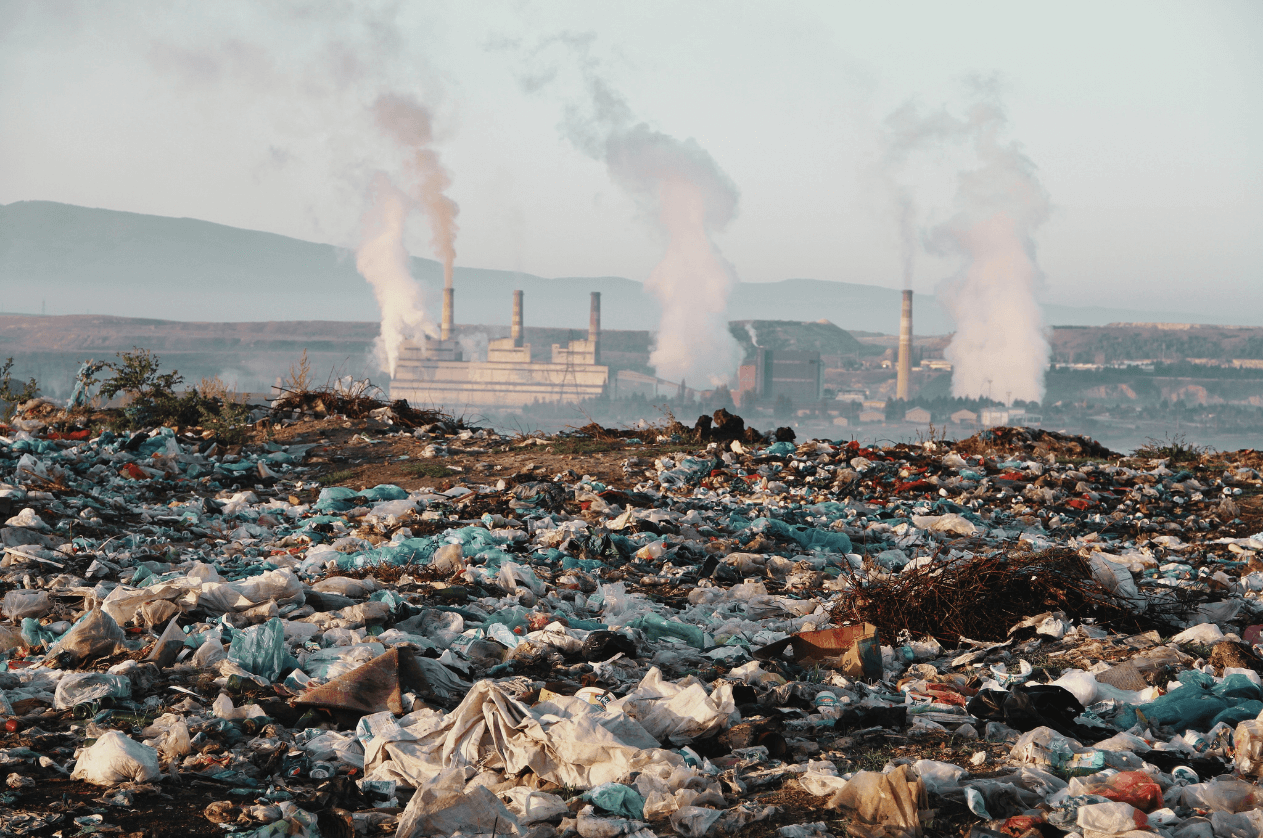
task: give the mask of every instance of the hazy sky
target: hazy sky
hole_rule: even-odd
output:
[[[367,107],[382,92],[405,92],[434,107],[439,149],[460,208],[457,263],[551,275],[615,275],[645,280],[664,248],[605,169],[562,136],[567,110],[581,100],[580,66],[603,75],[640,121],[705,148],[741,191],[738,218],[717,241],[744,282],[808,277],[900,285],[898,223],[882,162],[885,117],[906,102],[962,113],[970,77],[991,78],[1009,112],[1007,138],[1021,142],[1053,204],[1036,238],[1049,302],[1201,309],[1263,304],[1263,2],[880,3],[432,2],[400,3],[68,3],[0,1],[0,203],[36,199],[199,219],[353,246],[372,172],[399,169],[398,151],[379,134]],[[924,154],[898,173],[923,208],[918,224],[926,228],[949,216],[958,154]],[[958,268],[954,261],[921,256],[916,261],[914,288],[928,292]],[[433,256],[423,222],[416,218],[410,243],[416,255]]]

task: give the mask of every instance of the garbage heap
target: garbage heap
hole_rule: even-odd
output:
[[[1231,838],[1263,835],[1263,662],[1258,655],[1263,579],[1259,454],[1197,455],[1184,462],[1121,457],[1084,438],[1002,428],[962,441],[873,448],[829,440],[622,438],[622,481],[584,476],[582,457],[497,477],[492,470],[432,488],[321,486],[315,446],[259,441],[228,453],[201,437],[161,427],[134,434],[56,429],[29,418],[1,430],[0,462],[3,766],[0,835],[475,836],[707,836],[1136,835]],[[377,441],[437,458],[463,440],[494,464],[496,452],[559,442],[433,425],[383,430]]]

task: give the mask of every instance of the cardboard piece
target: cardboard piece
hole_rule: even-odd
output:
[[[763,647],[754,652],[754,657],[763,660],[785,658],[801,665],[817,664],[836,670],[849,677],[857,678],[880,679],[883,671],[879,636],[875,626],[866,623],[858,626],[847,626],[819,631],[802,632]]]

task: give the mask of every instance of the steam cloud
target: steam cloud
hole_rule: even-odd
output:
[[[410,150],[411,156],[407,164],[411,175],[415,180],[414,197],[429,221],[432,244],[443,264],[445,287],[451,287],[453,265],[455,257],[456,218],[460,207],[445,194],[451,185],[450,173],[442,166],[438,153],[429,147],[433,140],[432,118],[428,110],[414,99],[398,94],[387,94],[378,98],[373,107],[374,114],[380,127],[399,144]]]
[[[660,377],[669,380],[701,380],[713,386],[727,382],[740,358],[740,346],[727,328],[727,301],[736,278],[735,273],[714,244],[711,236],[727,227],[735,215],[738,193],[710,155],[691,139],[683,142],[642,125],[610,134],[606,144],[606,162],[613,180],[631,194],[655,206],[657,224],[668,240],[666,252],[644,285],[662,305],[662,316],[650,362]]]
[[[304,198],[318,237],[344,237],[352,216],[346,215],[354,197],[370,182],[368,206],[360,217],[360,241],[356,254],[357,267],[371,285],[382,313],[381,336],[376,345],[376,357],[394,376],[400,340],[434,333],[419,287],[412,279],[403,238],[408,214],[420,209],[429,221],[434,249],[444,268],[445,283],[450,286],[455,255],[457,205],[446,196],[452,181],[434,149],[431,111],[408,96],[387,92],[365,109],[365,92],[398,90],[401,77],[426,87],[428,103],[440,99],[441,85],[427,69],[423,43],[414,38],[402,18],[408,10],[392,0],[329,4],[300,0],[296,3],[243,6],[240,14],[211,16],[195,31],[146,36],[148,59],[162,75],[200,90],[212,89],[229,98],[244,119],[253,117],[262,125],[270,140],[255,172],[260,179],[290,167],[307,169],[311,176],[296,179],[298,196],[307,183],[335,189],[340,198],[330,220],[313,209],[319,204],[310,194]],[[407,157],[383,167],[382,135]],[[294,35],[281,45],[260,35],[280,27]]]
[[[451,287],[459,206],[445,194],[452,182],[436,151],[429,146],[433,139],[432,119],[428,110],[410,97],[388,93],[378,98],[372,108],[377,124],[392,139],[409,152],[405,167],[412,181],[410,194],[398,189],[385,173],[374,175],[370,204],[363,220],[363,236],[357,252],[357,268],[372,287],[383,317],[375,353],[393,378],[396,370],[400,341],[434,335],[433,323],[425,311],[420,288],[410,273],[408,254],[403,241],[407,215],[415,208],[423,211],[429,223],[433,247],[443,262],[445,287]]]
[[[408,253],[403,243],[406,218],[413,207],[410,199],[396,187],[385,173],[378,173],[372,180],[369,205],[362,220],[362,238],[356,253],[356,268],[372,287],[382,315],[381,329],[375,345],[375,354],[393,378],[395,373],[401,340],[434,333],[433,325],[426,315],[419,286],[410,274]]]
[[[666,241],[666,252],[645,283],[645,289],[657,298],[663,310],[650,363],[663,379],[700,382],[715,386],[728,381],[740,360],[740,346],[727,327],[728,298],[737,279],[734,269],[717,248],[712,237],[726,229],[736,215],[739,190],[707,151],[693,139],[681,140],[636,122],[624,98],[598,73],[597,62],[587,54],[591,36],[564,35],[554,39],[577,51],[587,101],[568,108],[563,130],[568,139],[583,152],[606,165],[612,180],[633,197]],[[529,91],[549,83],[557,73],[552,71],[522,79]]]
[[[1042,311],[1036,296],[1043,278],[1035,258],[1034,233],[1049,215],[1049,198],[1035,175],[1035,166],[1016,142],[1003,143],[999,137],[1008,120],[996,97],[988,95],[973,105],[964,119],[954,118],[945,111],[923,116],[913,106],[905,106],[890,117],[892,159],[900,160],[916,148],[947,141],[968,142],[977,161],[976,167],[961,171],[957,177],[956,215],[932,231],[928,242],[932,252],[963,257],[963,271],[939,285],[936,297],[956,323],[956,332],[943,355],[953,364],[952,393],[955,397],[1039,401],[1045,393],[1044,377],[1050,353]],[[910,202],[901,203],[905,244],[908,240]],[[910,246],[905,245],[905,276],[910,272]]]

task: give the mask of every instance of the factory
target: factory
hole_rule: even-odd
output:
[[[454,339],[452,289],[445,289],[442,324],[439,338],[403,342],[390,388],[391,399],[404,399],[417,406],[443,406],[454,409],[472,408],[513,409],[539,402],[576,402],[604,395],[609,381],[609,368],[600,363],[600,292],[592,292],[588,338],[569,341],[566,345],[552,344],[551,362],[532,362],[531,345],[524,341],[524,293],[514,290],[510,337],[489,341],[486,361],[465,360],[460,344]]]

